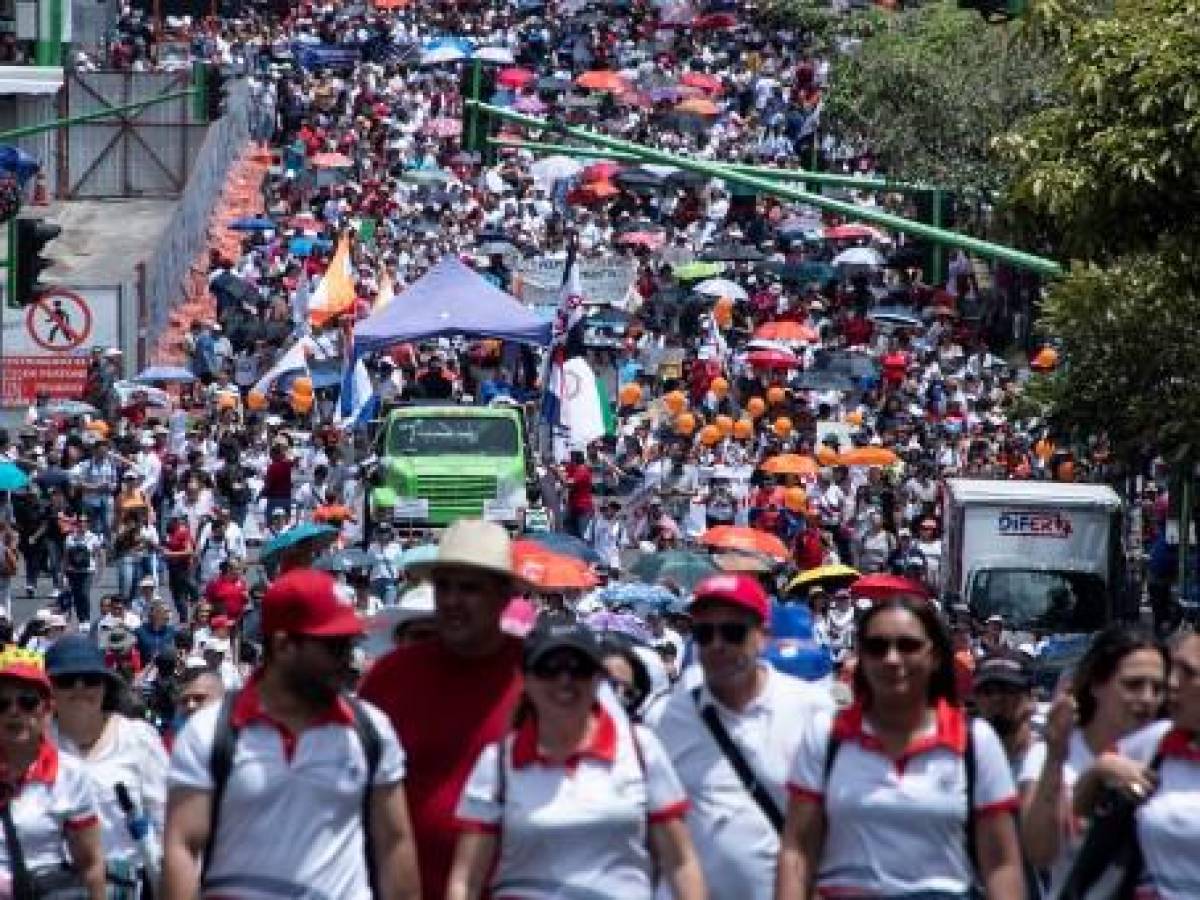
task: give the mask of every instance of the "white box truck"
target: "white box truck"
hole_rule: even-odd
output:
[[[946,479],[943,492],[942,596],[950,605],[964,604],[977,622],[999,614],[1010,629],[1040,635],[1091,633],[1117,619],[1126,618],[1122,502],[1114,490],[1104,485],[1052,482]]]

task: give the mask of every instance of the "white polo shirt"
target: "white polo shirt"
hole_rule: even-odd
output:
[[[48,740],[43,740],[37,756],[18,784],[16,796],[12,803],[13,818],[26,864],[28,869],[50,868],[62,865],[67,861],[64,851],[64,832],[99,826],[91,779],[78,759],[63,754]],[[0,840],[0,878],[11,879],[11,865],[6,841]]]
[[[833,716],[822,712],[806,723],[787,787],[795,797],[823,804],[826,821],[826,837],[816,879],[823,896],[894,896],[927,891],[966,894],[975,879],[966,842],[966,772],[964,762],[967,720],[962,709],[941,701],[935,709],[933,726],[896,760],[886,756],[857,705]],[[1015,812],[1018,803],[1008,763],[1001,742],[987,723],[976,718],[970,722],[975,755],[975,816]],[[825,768],[831,730],[841,739],[827,785]]]
[[[690,690],[678,691],[671,698],[654,726],[690,799],[687,819],[711,896],[761,900],[772,899],[780,837],[742,783],[701,718],[701,710],[712,704],[724,726],[782,812],[787,808],[786,782],[805,724],[820,711],[833,712],[832,698],[826,690],[767,667],[765,690],[739,713],[721,705],[706,687],[700,686],[699,706]]]
[[[1145,862],[1145,878],[1137,893],[1138,900],[1194,900],[1200,896],[1200,744],[1194,735],[1177,728],[1168,720],[1148,726],[1118,743],[1118,752],[1147,766],[1158,752],[1162,754],[1157,788],[1136,814],[1139,841]]]
[[[346,701],[339,699],[326,716],[297,735],[268,717],[260,703],[254,679],[239,694],[230,719],[240,730],[219,816],[219,824],[204,896],[259,900],[302,897],[335,900],[370,900],[369,876],[366,868],[362,807],[367,771],[366,755],[353,726],[353,713]],[[168,787],[213,791],[210,761],[220,703],[200,709],[190,718],[174,744],[168,778]],[[404,779],[404,755],[389,720],[378,709],[364,703],[381,741],[381,757],[373,785],[392,785]]]
[[[651,731],[612,714],[598,703],[595,707],[597,726],[590,745],[563,765],[544,760],[539,754],[536,724],[531,718],[504,738],[503,776],[500,771],[497,742],[484,748],[464,788],[457,811],[460,827],[498,835],[499,849],[491,885],[493,900],[556,900],[563,897],[610,897],[625,900],[651,900],[653,890],[648,825],[684,816],[688,802],[661,744]]]

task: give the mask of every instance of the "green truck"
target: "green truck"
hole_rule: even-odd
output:
[[[443,527],[459,519],[480,517],[517,524],[538,488],[523,408],[513,406],[420,405],[395,408],[389,412],[376,439],[378,461],[369,495],[369,515],[372,521],[393,521],[419,526]]]

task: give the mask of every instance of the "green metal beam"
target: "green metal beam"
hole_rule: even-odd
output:
[[[943,245],[959,248],[982,257],[994,259],[1050,277],[1060,276],[1065,272],[1060,264],[1052,260],[1012,248],[938,228],[868,207],[862,207],[757,176],[740,172],[722,164],[680,156],[594,132],[575,126],[565,126],[494,105],[466,100],[488,114],[529,128],[567,136],[609,149],[627,153],[644,162],[654,162],[674,166],[758,191],[809,205],[902,233],[924,238]]]
[[[50,131],[80,123],[96,120],[127,112],[136,112],[152,105],[191,96],[196,93],[196,89],[188,89],[121,106],[112,106],[99,110],[74,116],[0,132],[0,142],[4,142],[17,138]]]

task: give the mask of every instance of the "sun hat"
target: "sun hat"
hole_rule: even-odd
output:
[[[409,564],[406,569],[415,578],[427,578],[440,568],[455,567],[478,569],[515,580],[511,540],[503,527],[495,523],[476,519],[462,519],[449,526],[443,533],[439,542],[436,556],[429,560]]]
[[[281,576],[269,586],[262,599],[261,630],[264,636],[275,632],[316,637],[356,636],[363,633],[363,625],[353,607],[340,599],[335,580],[329,573],[312,569],[295,569]]]
[[[57,640],[48,650],[45,655],[45,669],[51,679],[59,676],[96,674],[115,677],[106,665],[103,653],[99,645],[88,637],[81,635],[67,635]]]
[[[701,605],[711,603],[721,603],[741,608],[753,613],[762,622],[768,622],[770,618],[770,600],[765,590],[756,579],[746,574],[726,572],[709,576],[700,581],[695,587],[689,609],[694,610]]]
[[[51,690],[51,685],[46,673],[44,659],[41,653],[12,647],[0,652],[0,678],[20,681],[34,686],[43,694],[48,695]]]
[[[569,616],[550,616],[541,619],[525,639],[523,655],[523,668],[528,671],[552,653],[559,650],[572,650],[582,655],[598,667],[602,665],[601,649],[595,635],[590,629]]]

